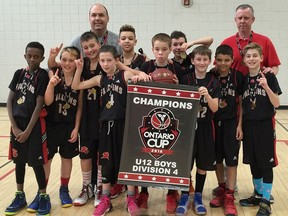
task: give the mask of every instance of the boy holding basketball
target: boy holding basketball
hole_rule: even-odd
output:
[[[161,70],[163,71],[167,70],[171,71],[174,75],[172,82],[176,84],[181,76],[181,70],[180,66],[174,63],[170,63],[168,60],[169,55],[171,51],[171,44],[172,42],[170,36],[164,33],[157,33],[152,39],[152,49],[155,59],[147,62],[144,62],[140,68],[140,70],[145,72],[149,74],[156,70]],[[171,214],[175,213],[179,196],[177,191],[172,190],[168,190],[167,197],[166,202],[167,200],[166,211],[167,213]],[[138,206],[141,208],[147,208],[148,196],[149,196],[148,191],[146,187],[142,187],[141,192],[138,197]]]

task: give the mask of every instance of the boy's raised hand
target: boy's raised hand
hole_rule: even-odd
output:
[[[265,90],[268,85],[267,84],[267,80],[263,72],[259,72],[259,73],[261,77],[258,79],[256,80],[258,81],[260,86],[262,86]]]
[[[60,79],[58,75],[59,73],[59,69],[57,69],[54,75],[50,78],[48,86],[54,87],[61,81],[61,77]]]
[[[83,58],[81,54],[80,58],[75,60],[77,70],[81,71],[82,73],[83,67]]]
[[[59,53],[61,50],[63,46],[63,43],[61,43],[59,47],[51,48],[50,51],[50,56],[56,58]]]

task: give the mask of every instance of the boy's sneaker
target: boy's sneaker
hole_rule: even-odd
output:
[[[36,216],[50,216],[51,204],[49,195],[45,193],[40,193],[39,198],[39,206],[38,210],[36,214]]]
[[[39,207],[39,197],[40,199],[39,195],[40,195],[38,191],[33,201],[28,205],[27,210],[28,212],[32,213],[36,213]]]
[[[210,202],[210,207],[214,207],[215,208],[220,207],[224,205],[225,192],[225,188],[221,187],[219,187],[218,191],[217,189],[217,193],[216,195]]]
[[[137,199],[137,204],[139,208],[147,209],[148,207],[148,201],[149,193],[140,192],[140,194],[138,194]]]
[[[111,202],[110,197],[106,195],[102,195],[101,200],[100,198],[100,202],[99,204],[95,209],[92,216],[103,216],[112,209],[112,205]]]
[[[61,185],[60,188],[59,192],[59,196],[61,201],[61,205],[64,209],[65,208],[72,206],[73,203],[71,198],[69,194],[68,186],[64,185]]]
[[[224,207],[224,211],[225,215],[230,216],[236,216],[237,214],[237,210],[234,202],[235,198],[234,199],[234,194],[226,194],[225,196]]]
[[[194,196],[193,205],[193,209],[194,207],[195,214],[200,215],[204,215],[208,212],[207,211],[202,201],[202,194],[200,192],[196,192]]]
[[[127,211],[129,212],[130,216],[135,216],[139,215],[139,209],[136,203],[135,196],[127,196],[126,200],[127,206]]]
[[[125,192],[126,188],[125,189],[125,185],[119,184],[115,184],[111,187],[110,194],[111,199],[115,199],[114,198],[118,197],[118,195],[124,192]]]
[[[178,205],[178,203],[179,195],[177,191],[174,190],[169,193],[171,194],[167,194],[166,199],[166,212],[169,214],[174,214]]]
[[[261,201],[259,205],[260,205],[260,207],[256,215],[257,216],[270,216],[271,212],[270,202],[268,200],[262,199],[261,200]]]
[[[90,184],[88,185],[83,185],[82,190],[75,200],[73,201],[73,205],[76,206],[81,206],[86,204],[88,200],[92,197],[94,193],[93,194],[92,185]]]
[[[95,198],[94,203],[94,207],[97,207],[99,204],[101,200],[102,192],[102,187],[101,185],[96,187],[95,185],[94,192]]]
[[[6,214],[4,215],[14,215],[16,214],[23,208],[27,205],[25,194],[25,193],[21,191],[17,191],[15,194],[15,197],[12,202],[6,209],[4,213]]]
[[[180,200],[178,204],[178,206],[176,210],[176,215],[185,215],[189,209],[190,207],[190,198],[189,194],[182,194]]]

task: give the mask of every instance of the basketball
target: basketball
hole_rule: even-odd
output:
[[[156,82],[160,82],[174,84],[173,79],[174,73],[169,70],[165,68],[157,68],[156,70],[151,73],[152,80]]]

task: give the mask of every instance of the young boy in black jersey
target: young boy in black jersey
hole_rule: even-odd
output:
[[[46,182],[43,164],[47,162],[47,152],[46,127],[44,117],[47,111],[43,110],[44,100],[43,98],[49,78],[46,71],[40,67],[40,63],[44,60],[44,46],[38,42],[30,42],[26,47],[24,57],[26,60],[28,65],[27,69],[20,69],[16,71],[9,86],[10,91],[7,102],[8,115],[11,123],[10,145],[9,152],[9,159],[13,159],[15,166],[17,189],[14,200],[12,202],[5,210],[5,215],[14,215],[27,205],[24,190],[25,167],[26,163],[33,168],[36,178],[38,186],[38,191],[37,195],[31,204],[28,206],[27,211],[32,212],[37,212],[37,215],[50,215],[51,204],[49,196],[46,192]]]
[[[55,74],[51,77],[46,90],[44,98],[48,114],[46,118],[47,126],[48,150],[49,150],[48,159],[48,163],[44,165],[47,181],[47,183],[49,178],[52,160],[58,151],[61,157],[61,167],[59,197],[61,201],[61,206],[64,208],[72,206],[72,200],[69,194],[68,186],[70,179],[72,167],[72,159],[79,154],[78,131],[79,131],[82,109],[83,92],[74,90],[71,88],[72,82],[76,68],[75,60],[80,58],[80,51],[75,47],[64,47],[60,54],[60,62],[61,68],[57,68]]]
[[[141,66],[144,62],[148,60],[146,56],[143,54],[139,54],[134,51],[134,49],[137,43],[136,35],[134,27],[130,25],[124,25],[120,28],[119,35],[119,44],[122,49],[122,54],[120,57],[120,61],[125,65],[133,69],[139,70]]]
[[[243,111],[243,131],[244,135],[243,142],[243,163],[251,165],[250,166],[251,173],[253,177],[254,191],[254,195],[246,199],[242,199],[239,201],[242,206],[248,206],[261,205],[256,216],[268,216],[271,214],[270,199],[273,181],[273,167],[277,166],[278,162],[276,154],[275,119],[275,108],[280,105],[279,95],[282,93],[276,77],[273,73],[262,73],[261,70],[260,65],[263,60],[262,49],[257,43],[249,43],[244,49],[244,62],[249,69],[249,73],[245,78],[243,90],[243,99],[242,103]]]
[[[155,59],[146,62],[141,65],[140,70],[146,72],[144,73],[150,74],[158,68],[164,68],[169,70],[174,73],[174,77],[173,81],[176,85],[179,81],[178,77],[179,79],[182,75],[182,72],[180,66],[174,63],[170,63],[168,60],[169,55],[171,52],[171,40],[170,36],[164,33],[157,33],[152,39],[152,49]],[[177,191],[173,190],[168,190],[166,201],[166,212],[170,214],[174,214],[177,206],[179,195]],[[140,208],[148,208],[148,199],[149,195],[147,187],[142,187],[139,195],[137,199],[137,203]],[[142,80],[140,79],[134,79],[137,80]]]
[[[76,89],[85,89],[96,85],[101,88],[101,103],[100,124],[101,126],[99,152],[99,161],[102,171],[102,195],[100,203],[95,209],[93,216],[103,216],[106,212],[110,211],[112,207],[110,195],[111,184],[116,183],[119,170],[125,122],[127,90],[127,80],[132,78],[134,74],[130,71],[119,71],[116,66],[117,62],[117,52],[115,47],[109,45],[105,45],[100,48],[99,55],[99,62],[104,72],[102,75],[98,75],[84,81],[80,82],[80,76],[83,68],[83,64],[82,60],[76,60],[77,68],[72,86]],[[135,186],[128,185],[127,208],[131,216],[138,215],[138,208],[136,204],[135,190]]]
[[[196,160],[196,168],[197,166],[196,177],[195,192],[193,201],[193,205],[196,215],[202,215],[208,213],[202,201],[202,193],[206,178],[206,174],[208,170],[215,170],[216,168],[214,133],[213,115],[218,109],[218,99],[221,95],[218,79],[211,73],[206,73],[207,69],[211,62],[211,50],[204,46],[199,46],[194,49],[190,55],[192,64],[195,66],[195,71],[192,71],[188,74],[183,76],[183,78],[180,82],[181,84],[194,85],[199,86],[198,90],[201,96],[197,120],[197,128],[195,132],[194,148],[193,153],[193,161]],[[177,208],[176,212],[183,215],[187,212],[189,205],[189,194],[186,192],[182,192],[181,199]],[[194,167],[192,163],[191,168]]]
[[[234,189],[236,182],[238,159],[240,145],[240,141],[243,137],[242,124],[242,99],[243,77],[242,73],[230,68],[233,62],[233,49],[227,45],[221,45],[217,47],[215,55],[216,71],[214,72],[219,81],[222,95],[219,101],[219,106],[217,111],[214,116],[216,155],[217,168],[216,172],[219,186],[215,197],[210,202],[210,207],[219,207],[224,205],[225,211],[225,215],[229,215],[233,216],[237,215],[237,210],[234,203]],[[223,159],[224,159],[227,166],[227,185],[226,185],[224,176]]]
[[[83,91],[83,108],[79,133],[80,135],[80,147],[79,152],[83,182],[83,186],[81,191],[77,197],[73,201],[74,206],[81,206],[87,203],[87,202],[93,195],[93,185],[94,187],[95,197],[94,206],[98,205],[100,201],[101,185],[101,169],[97,169],[98,163],[97,159],[99,146],[99,135],[100,95],[100,89],[97,85]],[[100,45],[96,36],[93,32],[89,31],[81,34],[80,41],[82,50],[85,55],[83,62],[84,64],[81,76],[83,80],[87,80],[102,73],[102,69],[98,61]],[[73,81],[72,83],[72,90],[73,88]],[[98,172],[98,178],[96,177]]]
[[[190,48],[195,45],[204,45],[208,47],[213,43],[213,38],[209,36],[201,38],[188,42],[186,36],[183,32],[179,31],[173,31],[170,36],[171,36],[172,42],[172,51],[174,55],[175,56],[171,59],[176,63],[178,63],[181,67],[182,70],[186,70],[190,68],[190,67],[194,67],[191,62],[191,60],[190,56],[186,54],[186,50]]]

